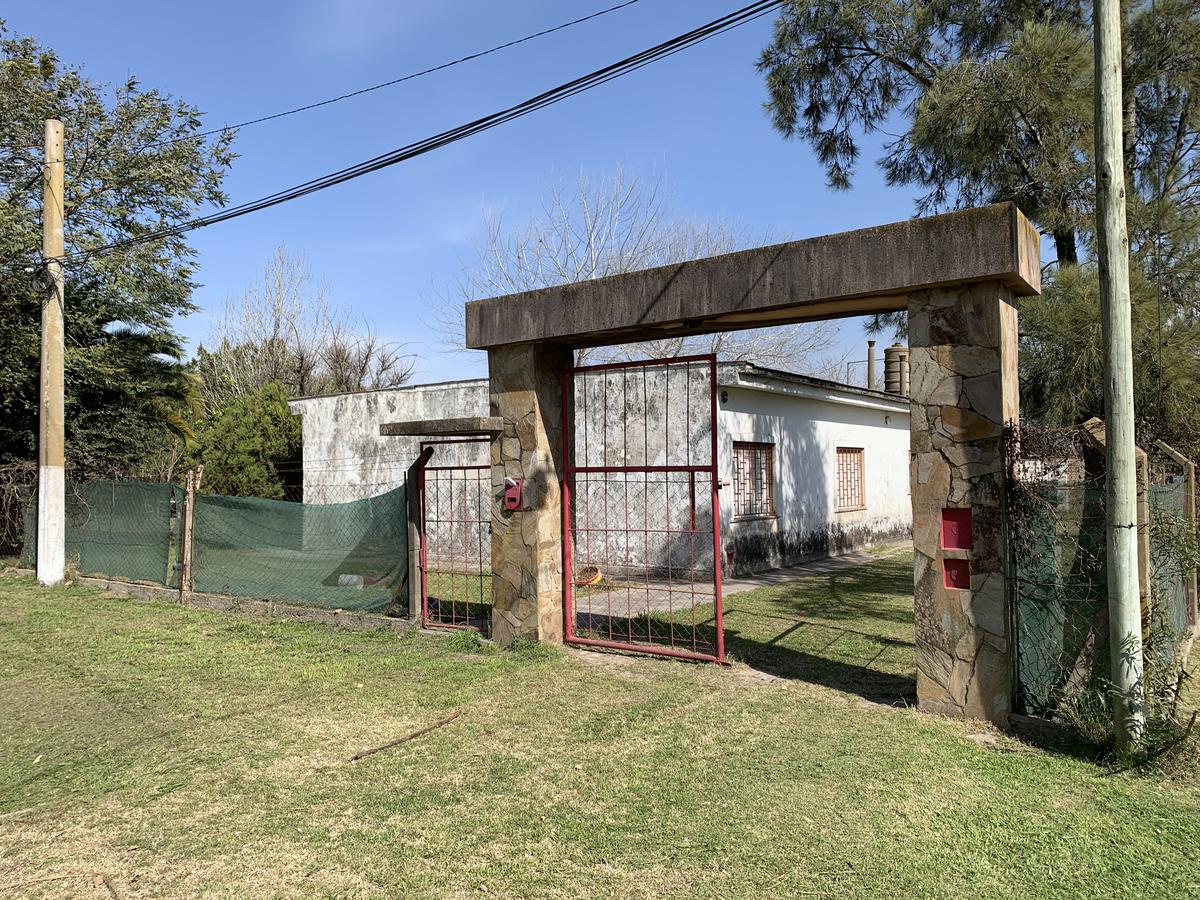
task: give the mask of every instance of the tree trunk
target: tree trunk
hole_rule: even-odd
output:
[[[1059,266],[1078,264],[1077,248],[1075,231],[1071,229],[1054,230],[1053,236],[1055,243],[1057,259]]]

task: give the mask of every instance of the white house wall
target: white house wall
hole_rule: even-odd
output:
[[[853,390],[774,378],[738,365],[721,365],[718,390],[718,467],[725,486],[720,492],[724,563],[729,574],[772,568],[908,534],[911,530],[907,401]],[[488,381],[472,380],[292,401],[292,411],[302,417],[304,498],[309,503],[337,503],[377,495],[405,483],[406,471],[419,454],[420,437],[380,437],[380,423],[489,415]],[[707,447],[707,429],[696,427],[675,408],[692,392],[672,384],[672,414],[665,417],[654,396],[666,393],[661,373],[650,372],[648,386],[619,391],[614,383],[604,390],[619,408],[606,408],[590,390],[603,382],[577,387],[576,438],[583,464],[659,464],[688,461],[664,458],[664,445]],[[669,515],[686,492],[682,487],[607,486],[599,482],[577,488],[577,516],[646,524],[653,517]],[[770,519],[734,520],[732,447],[735,440],[775,444],[776,516]],[[576,535],[578,556],[588,562],[625,558],[639,565],[657,565],[670,555],[673,565],[711,566],[711,544],[664,549],[640,534],[635,539],[594,533]],[[863,447],[866,509],[856,511],[836,511],[836,447]],[[488,464],[487,443],[439,451],[433,464]],[[602,516],[606,508],[620,506],[620,516]],[[698,510],[701,529],[708,510]],[[706,448],[692,462],[704,462]],[[619,446],[621,459],[609,458]],[[648,406],[637,399],[645,393]]]
[[[905,400],[776,384],[776,388],[793,394],[773,392],[738,386],[721,386],[718,405],[719,467],[725,485],[720,492],[724,564],[730,573],[757,571],[821,556],[835,555],[875,542],[910,535],[912,520],[909,486],[909,416]],[[775,517],[737,520],[733,515],[733,444],[736,440],[775,444]],[[864,448],[865,509],[842,512],[836,510],[837,463],[836,450],[839,446]],[[819,399],[804,394],[825,396],[838,399]]]

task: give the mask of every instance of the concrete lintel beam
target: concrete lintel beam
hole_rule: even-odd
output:
[[[542,340],[577,347],[662,336],[695,334],[906,309],[908,295],[918,290],[988,281],[1001,282],[1017,296],[1040,293],[1040,241],[1036,230],[1012,203],[995,205],[748,250],[589,281],[466,304],[466,343],[469,348],[484,349]]]
[[[380,436],[422,436],[431,437],[450,436],[499,435],[503,430],[503,420],[498,417],[465,417],[430,420],[420,420],[390,423],[381,423],[380,428]]]

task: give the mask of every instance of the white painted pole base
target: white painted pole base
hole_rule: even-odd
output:
[[[65,479],[64,468],[60,466],[42,466],[39,468],[36,576],[41,585],[54,585],[63,582],[65,571]]]

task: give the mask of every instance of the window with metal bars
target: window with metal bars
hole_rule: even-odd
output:
[[[865,507],[864,468],[864,448],[837,447],[837,511],[861,509]]]
[[[770,443],[754,442],[733,442],[734,475],[733,479],[734,495],[734,518],[775,516],[774,445]]]

